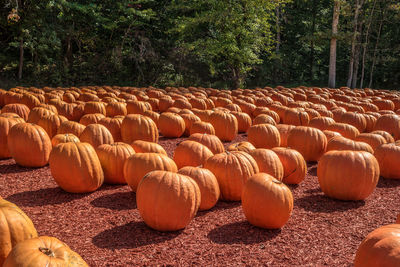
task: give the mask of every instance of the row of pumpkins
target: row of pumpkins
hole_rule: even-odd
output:
[[[128,184],[136,194],[138,210],[147,225],[162,232],[183,229],[200,210],[210,210],[219,200],[242,201],[242,207],[247,220],[254,225],[264,228],[280,228],[288,221],[293,208],[293,195],[285,184],[298,184],[303,181],[307,172],[306,161],[318,161],[317,175],[321,189],[327,196],[343,200],[361,200],[367,198],[376,186],[380,175],[386,178],[400,179],[400,148],[395,141],[400,139],[399,93],[379,90],[336,90],[321,88],[259,88],[254,90],[242,89],[231,91],[221,91],[209,88],[136,88],[132,87],[36,88],[18,87],[0,93],[0,158],[13,157],[18,165],[30,167],[41,167],[49,164],[54,181],[67,192],[79,193],[96,191],[104,182],[112,184]],[[169,158],[165,150],[158,144],[159,132],[166,138],[189,137],[175,148],[173,159]],[[246,132],[248,140],[230,145],[226,151],[221,141],[233,141],[239,132]],[[374,244],[368,241],[367,252],[372,254]],[[390,257],[389,248],[384,256]]]

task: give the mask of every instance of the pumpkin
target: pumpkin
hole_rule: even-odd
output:
[[[50,115],[56,114],[54,112],[48,109],[41,107],[36,107],[31,110],[30,111],[27,121],[28,122],[37,124],[40,119]]]
[[[156,143],[144,141],[142,140],[135,140],[131,145],[133,149],[134,149],[136,153],[161,153],[159,154],[167,155],[167,153],[162,146]]]
[[[382,136],[378,134],[368,133],[363,133],[356,137],[355,141],[362,142],[364,142],[370,145],[373,150],[375,151],[376,148],[382,144],[386,144],[387,143],[386,139]]]
[[[308,126],[311,127],[316,128],[322,131],[326,130],[328,126],[335,123],[335,120],[329,117],[317,117],[312,119],[311,119]]]
[[[186,140],[180,143],[177,147],[174,152],[173,158],[178,168],[178,169],[187,166],[197,166],[202,165],[209,158],[214,155],[208,147],[202,144],[195,141]]]
[[[270,175],[279,180],[282,180],[284,175],[284,169],[280,159],[277,154],[273,151],[269,149],[255,149],[248,152],[255,160],[258,166],[259,170],[259,172],[266,173]]]
[[[204,164],[204,168],[208,169],[216,176],[221,192],[221,199],[231,201],[240,201],[244,183],[245,183],[248,178],[259,172],[259,170],[256,161],[247,153],[240,151],[234,151],[232,152],[228,152],[217,154],[209,158]]]
[[[375,152],[374,151],[370,145],[364,142],[359,142],[351,140],[347,138],[338,136],[339,137],[333,137],[328,143],[326,151],[339,150],[346,150],[361,151],[365,151],[369,152],[373,154]]]
[[[375,149],[375,156],[379,164],[380,169],[380,173],[382,177],[392,179],[400,179],[400,146],[392,143],[390,144],[383,144]]]
[[[397,224],[393,224],[382,226],[374,230],[366,236],[359,246],[356,253],[354,264],[355,267],[379,267],[400,266],[400,259],[399,246],[400,242],[399,238],[400,234],[400,224],[395,223]]]
[[[91,124],[85,127],[85,129],[80,136],[81,143],[82,142],[86,142],[90,144],[95,148],[103,144],[110,144],[114,143],[114,140],[112,135],[108,129],[104,126],[100,124]]]
[[[280,134],[277,128],[274,126],[270,124],[257,124],[259,125],[254,125],[250,127],[247,133],[248,135],[248,141],[253,144],[256,148],[269,148],[276,147],[280,146]]]
[[[209,123],[201,121],[196,121],[198,122],[195,122],[191,125],[189,133],[191,135],[197,133],[204,134],[204,133],[212,135],[215,135],[215,130],[211,123]]]
[[[395,142],[394,138],[390,135],[391,134],[385,131],[377,130],[378,131],[374,131],[370,132],[373,134],[377,134],[380,135],[385,138],[387,143],[391,143]]]
[[[85,102],[84,109],[84,114],[103,114],[105,117],[106,113],[106,109],[105,104],[101,102],[91,101],[86,103]]]
[[[250,177],[246,182],[243,189],[242,200],[242,208],[247,220],[252,224],[258,227],[270,229],[279,229],[287,222],[293,209],[293,197],[291,191],[285,184],[266,173],[259,173]]]
[[[296,127],[292,125],[280,124],[279,124],[275,126],[278,130],[280,135],[280,141],[281,139],[280,146],[283,147],[287,147],[287,140],[289,133],[291,129],[295,128]]]
[[[86,126],[77,122],[71,121],[65,121],[61,123],[59,127],[58,126],[57,134],[73,134],[78,137],[79,137],[84,130]]]
[[[226,112],[217,111],[212,113],[209,117],[209,121],[213,126],[215,130],[215,135],[222,141],[231,141],[237,136],[238,130],[238,122],[235,116],[231,114]]]
[[[115,102],[107,104],[106,109],[106,113],[107,117],[112,117],[120,115],[125,116],[127,115],[127,112],[126,103],[118,102]]]
[[[224,146],[220,139],[217,136],[208,134],[195,133],[195,134],[190,135],[188,139],[187,140],[195,141],[200,143],[206,146],[210,149],[213,154],[223,153],[225,150]]]
[[[349,124],[357,128],[360,133],[364,132],[366,130],[367,124],[366,118],[365,118],[363,114],[358,113],[354,112],[347,112],[343,114],[342,115],[339,122]]]
[[[271,124],[275,126],[276,126],[276,122],[275,121],[271,116],[265,114],[261,114],[256,117],[255,117],[253,121],[253,125],[262,124],[266,123],[267,124]]]
[[[18,119],[14,119],[10,118],[0,117],[0,159],[10,158],[11,156],[8,146],[7,142],[7,138],[11,127],[20,122]]]
[[[324,133],[326,137],[328,142],[333,138],[339,136],[341,136],[341,134],[337,132],[326,130],[324,130],[323,133]]]
[[[37,232],[31,220],[19,207],[12,203],[4,199],[0,198],[0,266],[4,266],[3,264],[8,255],[14,246],[19,243],[25,240],[37,237]]]
[[[27,123],[18,123],[13,126],[9,131],[7,138],[8,147],[11,155],[14,159],[18,165],[29,167],[42,167],[47,165],[49,158],[50,152],[52,148],[51,141],[48,135],[45,130],[41,127],[35,124]]]
[[[142,115],[134,114],[130,114],[125,117],[122,122],[121,127],[121,133],[122,141],[126,143],[131,143],[136,140],[140,140],[152,142],[158,142],[158,130],[156,125],[153,120],[148,117]]]
[[[298,126],[291,130],[288,136],[287,142],[287,146],[296,150],[300,152],[306,161],[318,161],[321,156],[325,153],[327,145],[327,139],[324,133],[320,130],[315,128],[303,126]]]
[[[400,117],[399,115],[391,114],[385,114],[378,118],[376,122],[374,127],[374,131],[380,130],[381,131],[385,131],[387,132],[396,140],[400,139]]]
[[[167,156],[159,153],[139,153],[131,155],[125,162],[123,169],[124,177],[126,181],[133,191],[136,192],[138,184],[145,175],[150,172],[156,170],[161,170],[173,172],[178,172],[178,169],[175,162]]]
[[[40,119],[37,123],[37,125],[41,126],[47,133],[51,139],[52,138],[57,134],[58,129],[62,122],[68,121],[66,120],[68,119],[61,115],[51,114]]]
[[[105,116],[105,115],[99,113],[96,113],[92,114],[87,114],[81,117],[80,121],[78,122],[86,126],[90,124],[94,124],[99,123],[100,120],[106,117]]]
[[[282,181],[287,184],[297,184],[301,183],[304,179],[307,173],[307,166],[306,162],[301,154],[297,151],[293,149],[288,148],[276,147],[271,150],[276,153],[280,160],[282,164],[284,171]]]
[[[14,103],[12,104],[8,104],[4,106],[1,110],[1,113],[14,113],[18,115],[26,121],[28,118],[30,111],[30,110],[26,105],[18,103]]]
[[[310,120],[309,116],[307,112],[298,110],[294,108],[290,108],[286,110],[283,116],[283,123],[286,124],[297,126],[306,126],[308,125]]]
[[[4,263],[3,267],[12,267],[16,266],[23,267],[38,266],[55,267],[59,266],[80,267],[89,267],[89,265],[82,259],[80,255],[70,249],[70,247],[61,241],[54,237],[42,236],[23,241],[17,244],[11,251]]]
[[[121,128],[122,122],[124,118],[123,116],[116,116],[118,117],[111,118],[107,117],[100,119],[100,121],[98,123],[106,127],[110,132],[113,137],[114,142],[120,142],[122,141],[121,132]]]
[[[80,142],[79,138],[76,136],[72,134],[58,134],[54,136],[51,141],[53,147],[61,143],[74,142]]]
[[[203,168],[197,167],[187,166],[182,168],[177,172],[180,174],[185,175],[191,178],[196,182],[199,187],[201,195],[200,199],[201,199],[199,210],[203,211],[204,210],[208,210],[215,206],[220,196],[220,191],[219,187],[218,182],[215,176],[210,170]]]
[[[185,130],[185,121],[180,115],[173,113],[169,112],[165,112],[160,115],[158,123],[159,129],[161,133],[164,137],[173,138],[177,138],[183,135],[183,134]]]
[[[343,123],[335,123],[330,125],[325,129],[327,130],[334,131],[339,133],[344,137],[354,140],[360,133],[357,128],[351,125]]]
[[[196,182],[188,176],[166,171],[153,171],[144,176],[138,186],[136,197],[137,206],[140,214],[146,224],[153,229],[160,231],[174,231],[182,229],[186,227],[196,214],[201,202],[201,195],[200,190]]]
[[[247,132],[248,128],[252,125],[252,120],[250,116],[247,113],[243,112],[230,112],[236,117],[238,124],[238,131],[239,133],[243,133]]]
[[[125,143],[119,142],[111,144],[105,144],[101,145],[96,148],[96,152],[100,161],[104,174],[104,182],[111,184],[126,184],[123,171],[124,163],[129,157],[135,153],[134,149],[129,145]]]
[[[234,143],[229,146],[228,145],[227,151],[243,151],[249,153],[250,151],[255,149],[255,148],[251,143],[246,141],[241,141],[243,142]]]
[[[190,130],[192,126],[195,122],[199,122],[201,121],[199,117],[193,114],[180,114],[180,115],[183,119],[185,123],[185,130],[183,134],[185,136],[189,136],[190,134]]]
[[[342,200],[363,200],[371,194],[377,185],[379,178],[379,165],[377,160],[371,153],[364,151],[348,151],[332,151],[328,152],[322,157],[318,163],[317,172],[318,179],[321,189],[327,196]]]
[[[64,190],[71,193],[83,193],[92,192],[98,189],[104,183],[104,174],[102,170],[101,164],[94,148],[89,143],[80,143],[70,142],[68,143],[61,143],[54,147],[51,152],[49,162],[51,173],[56,183]]]

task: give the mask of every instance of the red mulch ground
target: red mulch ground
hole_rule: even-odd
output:
[[[400,197],[399,191],[400,181],[388,180],[381,178],[375,192],[364,202],[346,202],[333,200],[324,196],[320,190],[316,176],[316,165],[310,165],[308,174],[304,182],[297,187],[291,187],[295,200],[294,211],[288,223],[280,230],[264,230],[251,226],[245,219],[239,202],[220,202],[211,211],[199,212],[185,230],[173,233],[161,233],[150,229],[143,222],[136,207],[135,196],[127,186],[113,186],[105,185],[99,190],[90,194],[68,194],[57,187],[50,174],[49,168],[33,169],[18,167],[13,160],[2,160],[0,164],[0,196],[19,205],[33,221],[40,235],[50,235],[59,238],[68,244],[92,266],[170,265],[245,265],[292,266],[307,265],[348,266],[352,264],[357,247],[363,238],[372,230],[382,225],[394,222],[399,209]],[[181,139],[163,139],[159,142],[171,153]],[[246,136],[240,136],[235,141],[244,140]]]

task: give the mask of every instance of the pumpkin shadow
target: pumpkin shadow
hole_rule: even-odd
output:
[[[7,200],[21,206],[32,207],[52,205],[67,203],[71,201],[85,197],[91,194],[89,193],[77,194],[69,193],[63,190],[59,187],[55,187],[53,188],[46,188],[37,190],[20,192],[9,196],[5,199]]]
[[[183,231],[169,232],[162,232],[156,231],[148,227],[142,220],[138,222],[132,222],[106,230],[93,237],[92,242],[96,247],[114,250],[115,249],[129,249],[136,248],[148,245],[161,243],[175,238],[180,235]]]
[[[381,177],[380,176],[377,186],[379,188],[392,188],[400,186],[400,180],[398,179],[389,179]]]
[[[253,244],[262,243],[274,239],[281,231],[280,229],[276,229],[272,230],[259,228],[252,225],[246,221],[242,221],[223,225],[214,229],[209,232],[207,236],[213,243],[224,244]]]
[[[137,208],[136,201],[136,195],[134,192],[130,191],[131,192],[118,192],[111,194],[101,196],[91,201],[90,204],[95,207],[104,208],[106,208],[112,210],[118,210],[118,211],[135,209]]]
[[[43,167],[37,167],[39,168],[31,167],[24,167],[17,164],[16,164],[13,160],[11,164],[8,164],[0,165],[0,175],[2,174],[6,175],[7,174],[13,174],[27,172],[38,169],[43,168]],[[48,165],[44,166],[44,167],[48,167]]]
[[[232,202],[224,201],[218,201],[217,203],[212,209],[203,211],[198,211],[196,217],[200,217],[212,212],[222,210],[232,209],[237,207],[241,205],[241,202],[239,201]]]
[[[308,168],[308,174],[312,176],[317,176],[317,166],[315,165],[311,166]]]
[[[365,200],[357,201],[346,201],[333,199],[326,196],[322,194],[317,195],[310,195],[299,198],[300,199],[295,199],[294,204],[295,206],[303,209],[309,211],[319,213],[344,212],[350,210],[359,208],[365,205]]]

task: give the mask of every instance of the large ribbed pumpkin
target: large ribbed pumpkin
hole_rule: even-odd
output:
[[[198,142],[208,147],[214,154],[223,153],[225,150],[224,146],[220,139],[217,136],[208,134],[195,133],[195,134],[190,135],[188,139],[189,140]]]
[[[385,225],[374,230],[366,236],[359,246],[357,250],[354,263],[354,267],[391,267],[400,266],[400,224],[395,224]]]
[[[327,139],[324,133],[320,130],[315,128],[303,126],[298,126],[291,130],[288,136],[287,142],[287,146],[296,150],[300,152],[306,161],[318,161],[321,156],[325,153],[327,145]]]
[[[347,112],[343,114],[342,115],[339,122],[349,124],[357,128],[360,133],[364,132],[367,126],[367,122],[365,117],[361,114],[356,112]]]
[[[54,136],[51,141],[53,147],[61,143],[74,142],[80,142],[79,138],[73,134],[58,134]]]
[[[167,156],[159,153],[137,153],[128,158],[125,162],[123,170],[125,180],[134,192],[136,192],[138,184],[145,175],[149,172],[156,170],[161,170],[173,172],[177,172],[178,168],[173,160]]]
[[[82,133],[79,138],[80,138],[81,142],[85,142],[90,144],[95,148],[103,144],[110,144],[114,143],[114,140],[112,135],[108,129],[104,126],[100,124],[91,124],[87,126],[86,126],[85,130]]]
[[[255,149],[248,152],[255,160],[257,163],[259,170],[259,172],[266,173],[270,175],[279,180],[282,180],[284,175],[284,169],[280,159],[277,154],[273,151],[269,149]]]
[[[293,149],[288,148],[276,147],[271,150],[276,153],[280,160],[282,164],[284,170],[284,174],[282,180],[285,184],[298,184],[303,181],[307,172],[307,166],[306,162],[301,154],[297,151]]]
[[[48,162],[50,153],[52,148],[51,141],[49,137],[43,128],[35,124],[25,123],[18,123],[11,128],[8,135],[7,141],[10,154],[14,159],[18,165],[29,167],[41,167],[45,166]]]
[[[102,118],[98,123],[106,127],[110,132],[113,137],[114,142],[120,142],[122,141],[121,132],[121,128],[122,122],[124,118],[123,116],[118,116],[113,118],[105,117],[107,118]]]
[[[389,133],[396,140],[400,139],[400,117],[399,115],[391,114],[385,114],[378,118],[376,122],[374,127],[374,131],[379,130],[385,131]]]
[[[270,229],[277,229],[282,227],[289,219],[293,208],[293,197],[289,188],[280,181],[269,175],[264,173],[258,173],[248,179],[244,186],[242,197],[242,208],[247,220],[252,224],[258,227]]]
[[[68,121],[65,117],[61,115],[51,114],[40,119],[37,123],[37,125],[41,126],[47,133],[51,139],[52,138],[57,134],[58,129],[63,122]]]
[[[138,186],[136,197],[137,206],[140,214],[146,224],[152,228],[161,231],[174,231],[182,229],[186,227],[196,214],[200,205],[201,197],[200,189],[194,180],[190,177],[172,172],[162,171],[152,171],[146,175],[141,181]]]
[[[104,174],[104,182],[111,184],[126,184],[126,181],[124,177],[123,168],[126,160],[135,153],[134,149],[130,145],[120,142],[110,144],[105,144],[101,145],[96,148],[96,152],[100,161]]]
[[[201,194],[201,200],[199,210],[208,210],[215,206],[220,196],[220,191],[219,187],[218,182],[215,176],[210,170],[203,168],[197,167],[187,166],[180,169],[177,173],[191,177],[196,182],[199,187]]]
[[[236,117],[238,124],[238,133],[247,132],[248,128],[252,125],[252,120],[250,116],[246,113],[242,112],[230,112]]]
[[[33,238],[37,237],[37,232],[31,220],[19,207],[12,203],[3,199],[0,196],[0,266],[3,266],[3,263],[13,247],[18,243],[27,239]]]
[[[363,142],[369,144],[374,151],[375,151],[376,148],[381,145],[387,143],[386,139],[382,136],[378,134],[368,133],[363,133],[356,137],[355,141],[359,142]]]
[[[61,123],[58,129],[57,134],[64,134],[68,133],[73,134],[78,137],[79,137],[84,130],[86,126],[77,122],[71,121],[65,121]]]
[[[343,137],[339,136],[337,137],[333,137],[328,143],[326,151],[339,150],[345,150],[362,151],[366,151],[372,153],[374,153],[372,147],[368,144],[364,142],[354,141],[350,139]]]
[[[121,128],[121,135],[123,142],[127,143],[131,143],[136,140],[140,140],[152,142],[158,142],[158,138],[159,136],[157,127],[154,121],[148,117],[141,115],[134,114],[130,114],[125,117],[122,123]]]
[[[393,143],[389,144],[384,144],[376,148],[375,152],[375,156],[379,164],[380,169],[380,173],[382,177],[392,179],[400,179],[400,147]]]
[[[360,133],[357,128],[351,125],[343,123],[334,123],[326,127],[326,130],[334,131],[339,133],[344,137],[354,140]]]
[[[247,133],[248,135],[248,141],[253,144],[256,148],[268,148],[279,147],[280,145],[280,134],[278,130],[274,125],[268,124],[257,124],[259,125],[254,125],[250,127]]]
[[[78,143],[70,142],[68,143],[61,143],[54,147],[50,155],[49,163],[52,176],[57,184],[65,191],[73,193],[81,193],[92,192],[99,188],[104,183],[104,174],[102,170],[100,162],[94,148],[89,143]]]
[[[159,153],[165,155],[167,155],[167,153],[164,148],[160,145],[156,143],[153,142],[149,142],[141,140],[135,140],[131,145],[137,154],[138,153]]]
[[[322,131],[327,129],[330,125],[335,123],[335,120],[329,117],[318,117],[311,119],[308,125],[310,127],[316,128],[321,130]]]
[[[203,165],[206,160],[214,155],[207,146],[195,141],[186,140],[180,143],[175,150],[173,158],[178,168],[179,169],[185,166],[192,166],[197,167],[195,166]]]
[[[228,146],[227,151],[243,151],[248,153],[249,152],[252,150],[256,149],[255,148],[251,143],[246,141],[241,141],[243,142],[234,143]]]
[[[213,126],[215,130],[215,135],[222,141],[231,141],[237,136],[238,130],[238,122],[235,116],[229,113],[220,111],[216,111],[211,114],[209,118],[209,121]]]
[[[363,151],[329,151],[319,161],[317,169],[318,180],[322,191],[328,196],[334,198],[342,200],[362,200],[368,197],[373,191],[378,183],[379,175],[379,165],[377,160],[371,153]]]
[[[158,126],[161,133],[164,137],[175,138],[182,136],[185,130],[185,122],[183,118],[179,115],[174,113],[169,112],[165,112],[160,115],[158,123]]]
[[[278,130],[280,135],[280,146],[283,147],[287,147],[287,139],[290,132],[296,126],[283,124],[279,124],[275,126]]]
[[[70,247],[61,241],[54,237],[41,236],[39,237],[33,238],[19,243],[14,247],[5,261],[3,267],[28,267],[37,266],[56,267],[60,266],[77,267],[89,267],[89,265],[82,259],[80,255],[70,249]]]
[[[209,169],[217,177],[221,192],[221,199],[231,201],[240,201],[244,184],[249,177],[259,172],[259,170],[256,161],[247,153],[240,151],[235,151],[233,152],[229,152],[217,154],[207,160],[204,165],[204,168]]]
[[[183,119],[185,123],[185,130],[183,135],[185,136],[189,136],[190,134],[190,130],[192,126],[193,123],[197,122],[201,122],[200,118],[197,116],[193,114],[180,114],[180,115]]]
[[[202,121],[197,121],[199,122],[194,122],[191,126],[189,131],[190,135],[197,133],[204,134],[204,133],[212,135],[215,135],[215,130],[211,123],[204,122]]]

